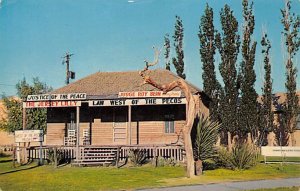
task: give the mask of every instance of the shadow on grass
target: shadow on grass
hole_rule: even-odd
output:
[[[34,165],[36,166],[31,166],[27,168],[17,169],[5,172],[0,173],[0,177],[2,175],[9,174],[17,172],[29,170],[39,167],[39,165]]]
[[[1,160],[0,163],[2,163],[11,162],[12,160],[13,159],[8,159],[6,160]]]

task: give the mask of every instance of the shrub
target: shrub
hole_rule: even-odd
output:
[[[0,157],[7,157],[9,155],[5,154],[1,149],[0,151]]]
[[[211,122],[209,118],[202,116],[201,116],[197,125],[196,132],[196,136],[194,139],[194,157],[196,160],[200,160],[204,161],[204,160],[213,158],[216,154],[216,150],[215,146],[218,136],[218,131],[220,127],[220,124],[216,122]]]
[[[147,161],[147,153],[145,149],[130,149],[128,155],[128,156],[130,160],[133,164],[135,166],[140,166],[146,163]]]
[[[64,153],[60,150],[56,150],[56,155],[57,165],[62,164],[64,161],[65,163],[65,160]],[[56,148],[49,148],[49,150],[47,152],[47,158],[50,162],[50,164],[54,164],[55,162],[54,149]]]
[[[238,144],[233,147],[231,152],[227,151],[228,150],[224,148],[220,148],[218,151],[218,156],[217,160],[219,165],[224,167],[226,168],[235,169],[239,169],[239,170],[243,169],[247,169],[251,167],[256,165],[258,160],[259,152],[257,147],[253,145],[245,144]]]
[[[170,166],[174,166],[178,165],[175,159],[173,158],[167,158],[167,159],[163,157],[159,156],[160,157],[155,158],[152,163],[153,166],[159,167]]]

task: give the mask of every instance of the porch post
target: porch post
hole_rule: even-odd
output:
[[[80,108],[78,105],[76,108],[76,133],[77,131],[76,140],[76,160],[79,160],[80,155],[79,152],[79,139],[80,141],[79,137],[80,133],[79,120],[80,112]]]
[[[23,107],[22,114],[22,129],[25,130],[26,128],[26,109],[27,108]],[[23,143],[22,153],[23,157],[22,155],[22,161],[25,163],[27,163],[27,159],[26,146],[26,142]],[[19,159],[18,163],[21,163],[20,157],[21,158],[20,156],[16,158],[20,158]],[[20,155],[20,151],[19,153],[18,151],[18,155]],[[21,144],[17,145],[20,146],[20,145]],[[20,148],[17,149],[20,150]]]
[[[131,105],[129,105],[128,108],[128,121],[129,135],[129,145],[133,144],[132,143],[132,136],[131,121]]]
[[[26,109],[24,106],[22,112],[23,112],[22,115],[23,113],[22,120],[22,127],[24,131],[26,128]]]

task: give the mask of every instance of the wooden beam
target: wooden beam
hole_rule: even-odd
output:
[[[129,145],[132,145],[132,135],[131,120],[131,113],[132,115],[131,109],[131,105],[129,105],[128,108],[128,121],[129,135]]]
[[[79,152],[79,142],[80,138],[79,140],[80,130],[80,123],[79,125],[80,119],[79,121],[80,113],[80,108],[78,105],[76,108],[76,133],[77,131],[76,140],[76,160],[79,160],[80,155]]]
[[[25,162],[23,163],[27,163],[27,157],[26,148],[26,144],[24,141],[23,145],[22,152],[23,157],[22,155],[22,160],[21,162],[20,152],[20,148],[16,149],[19,150],[18,155],[19,155],[18,158],[18,163]],[[26,108],[23,108],[22,113],[22,129],[25,130],[26,128]],[[20,147],[20,143],[18,143],[18,147]]]
[[[26,108],[23,107],[22,113],[23,111],[22,115],[23,113],[22,118],[22,127],[24,131],[26,128]]]

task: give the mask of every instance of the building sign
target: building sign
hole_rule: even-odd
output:
[[[275,156],[292,157],[300,157],[300,147],[290,147],[286,146],[282,147],[278,146],[275,147],[271,146],[265,146],[261,147],[261,154],[264,156]]]
[[[43,130],[18,130],[20,131],[15,131],[15,142],[19,143],[22,142],[43,142]]]
[[[89,106],[119,106],[138,105],[160,105],[179,104],[184,104],[186,103],[186,99],[184,98],[146,98],[142,99],[121,99],[103,100],[95,100],[89,101]]]
[[[135,92],[119,92],[118,97],[121,98],[134,98],[151,97],[181,97],[181,91],[171,91],[164,94],[163,91],[137,91]]]
[[[81,106],[81,101],[37,101],[33,102],[32,101],[28,102],[23,102],[23,108],[41,108],[58,107],[72,107]]]
[[[86,98],[86,93],[71,93],[69,94],[46,94],[32,95],[28,95],[27,97],[27,101],[42,101],[59,100],[85,100]]]

